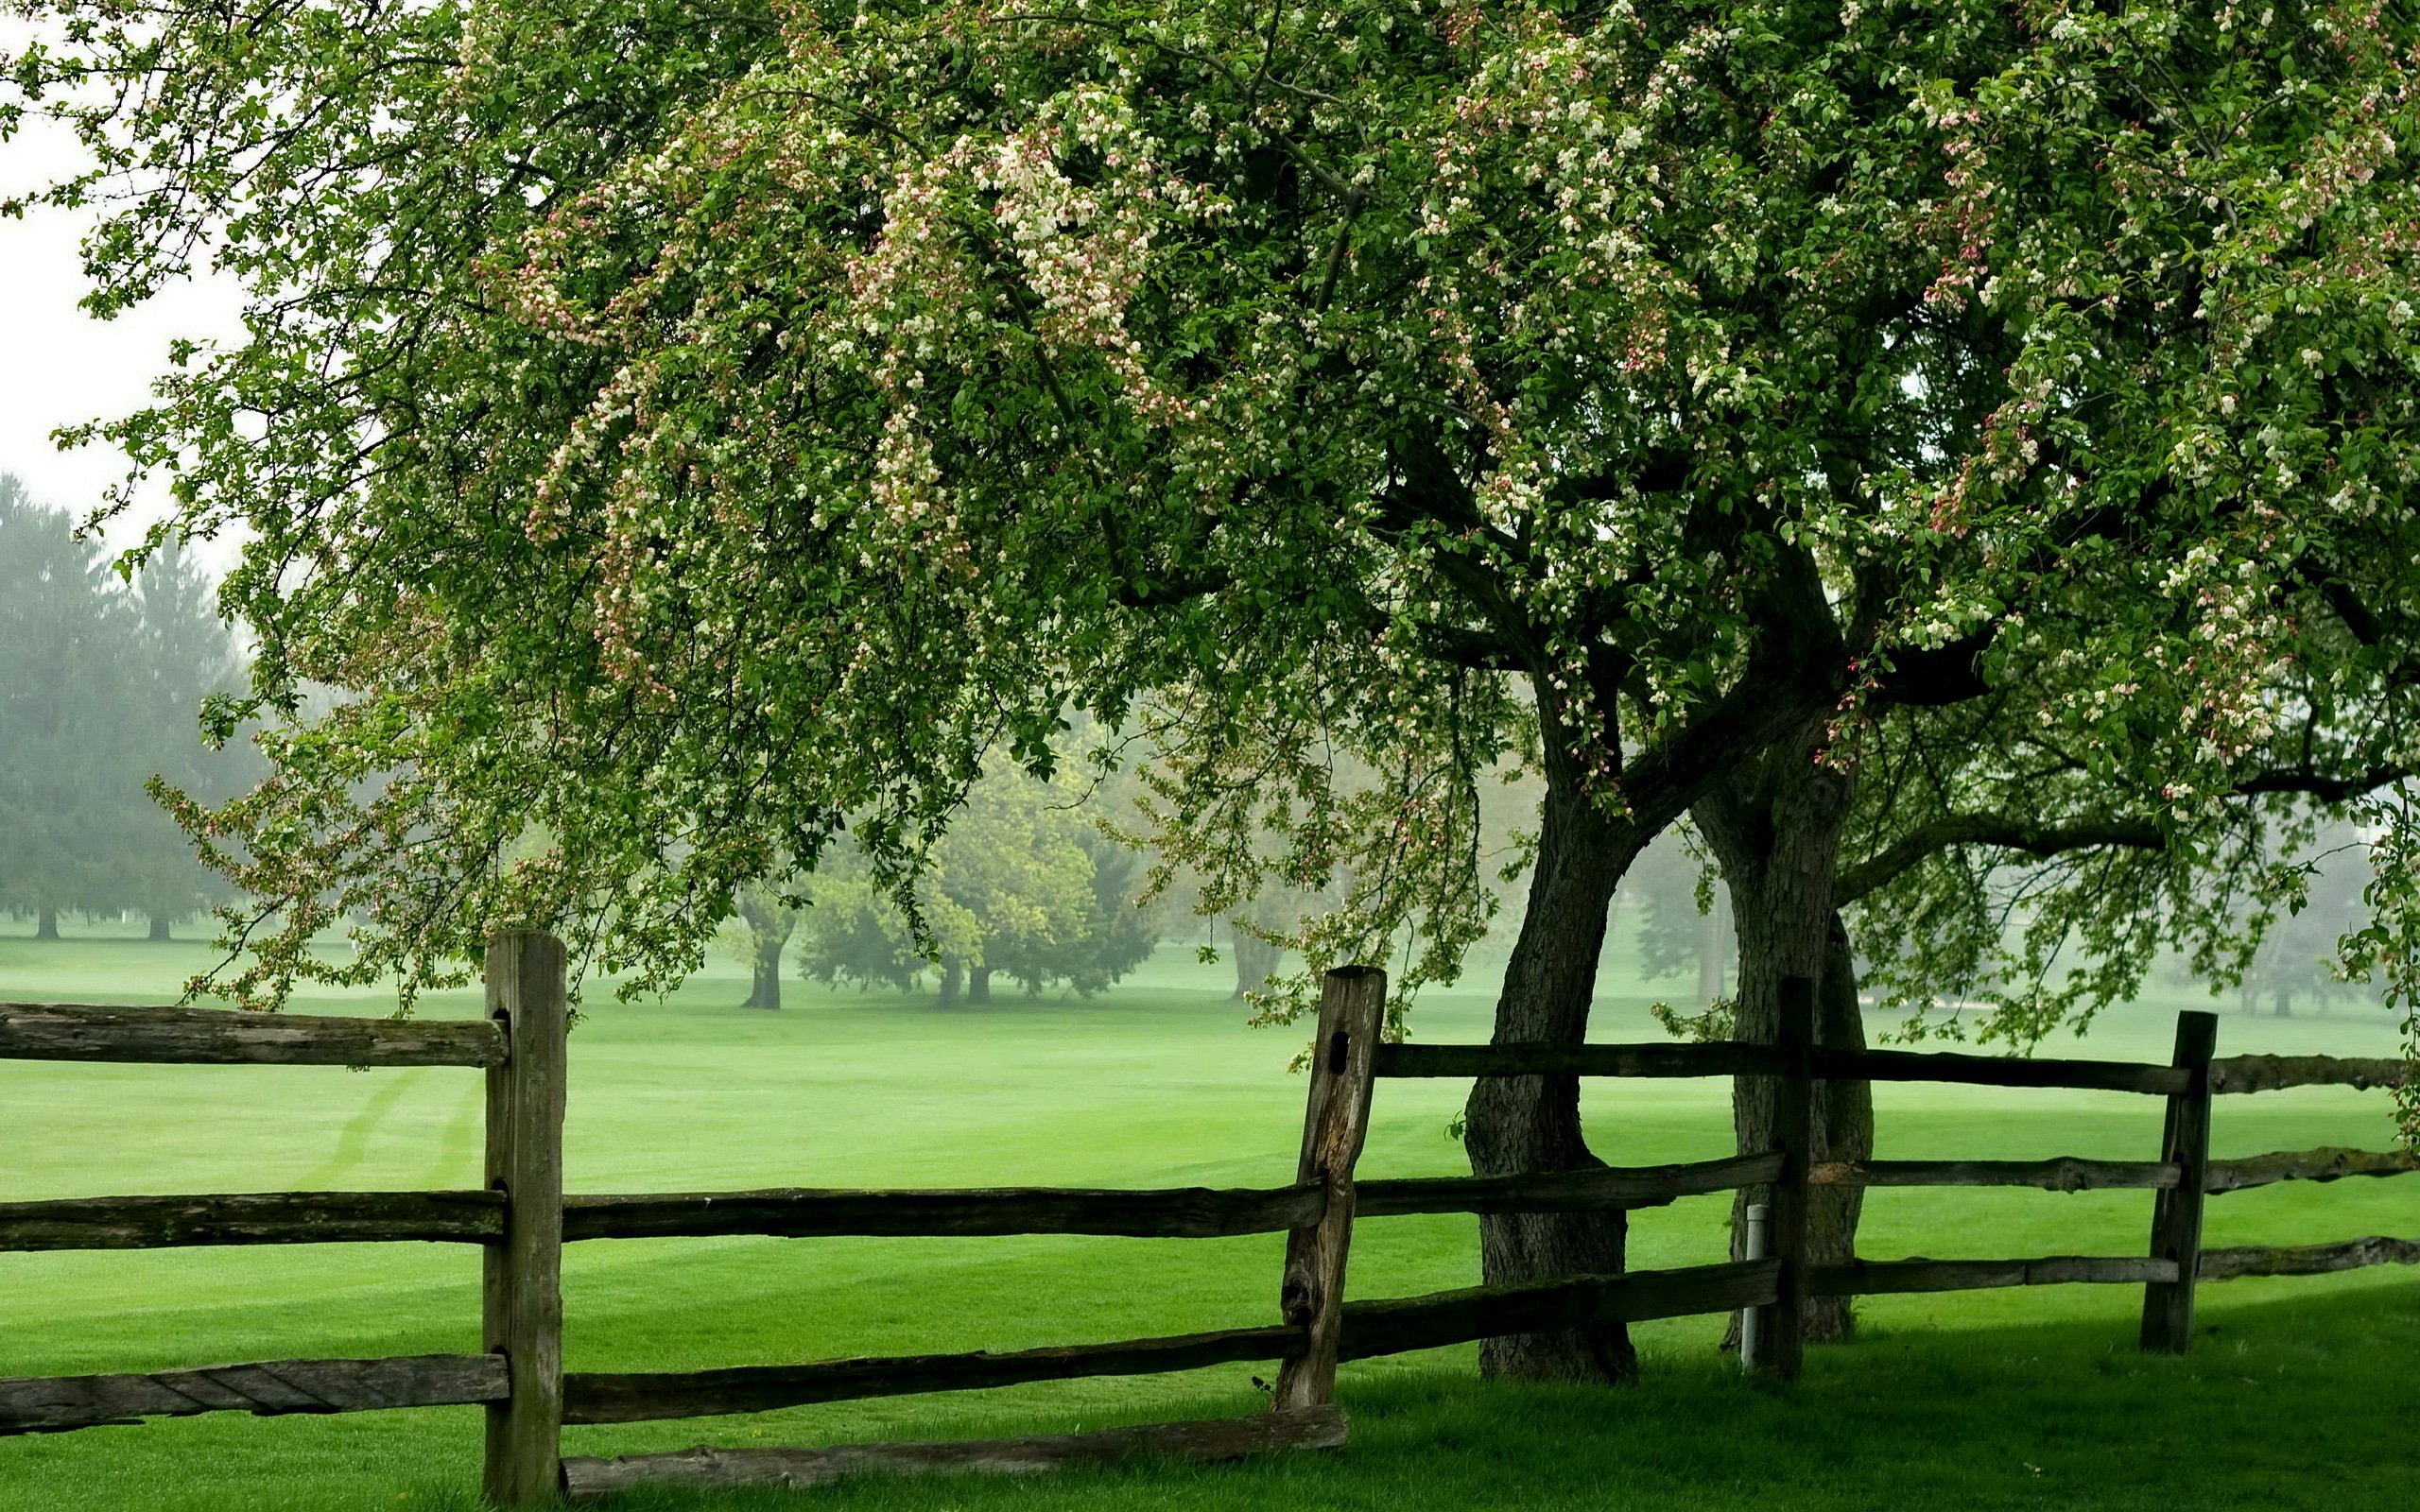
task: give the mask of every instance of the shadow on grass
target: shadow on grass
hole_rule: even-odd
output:
[[[2144,1358],[2104,1323],[1875,1332],[1853,1346],[1811,1352],[1806,1379],[1793,1389],[1745,1382],[1723,1361],[1703,1356],[1651,1360],[1647,1383],[1633,1390],[1478,1383],[1461,1363],[1406,1362],[1345,1378],[1355,1444],[1342,1453],[1286,1455],[1221,1468],[1147,1464],[1025,1479],[856,1480],[809,1493],[639,1494],[600,1503],[615,1512],[815,1507],[855,1512],[1132,1508],[1328,1508],[1395,1512],[1468,1508],[1835,1509],[1911,1508],[2320,1509],[2367,1512],[2413,1503],[2413,1460],[2407,1416],[2412,1367],[2420,1362],[2420,1285],[2398,1280],[2274,1300],[2208,1301],[2190,1358]],[[931,1424],[931,1438],[1020,1431],[998,1417]],[[1186,1404],[1200,1417],[1251,1410],[1231,1398]]]

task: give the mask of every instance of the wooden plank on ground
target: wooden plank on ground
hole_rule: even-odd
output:
[[[280,1360],[157,1372],[0,1380],[0,1435],[59,1431],[160,1417],[181,1417],[218,1411],[244,1411],[257,1414],[324,1413],[477,1403],[501,1400],[508,1390],[506,1365],[491,1355],[426,1355],[372,1359]]]
[[[405,1242],[483,1242],[502,1233],[503,1197],[489,1191],[446,1192],[311,1192],[185,1195],[141,1195],[0,1203],[0,1250],[117,1249],[272,1244]]]
[[[1049,1380],[1179,1371],[1249,1361],[1274,1361],[1301,1351],[1305,1334],[1300,1327],[1272,1325],[1171,1336],[1012,1351],[880,1357],[677,1372],[624,1373],[579,1372],[566,1375],[564,1421],[580,1425],[754,1412],[818,1402],[1003,1386]]]
[[[0,1003],[0,1058],[150,1063],[398,1066],[493,1066],[505,1057],[501,1031],[487,1022],[345,1018],[206,1008]]]
[[[1921,1258],[1884,1262],[1858,1260],[1847,1264],[1810,1267],[1810,1291],[1818,1296],[1859,1296],[1985,1289],[2050,1284],[2173,1282],[2178,1268],[2172,1261],[2137,1257],[2049,1256],[2022,1259],[1942,1261]]]
[[[566,1196],[563,1237],[567,1240],[755,1234],[793,1237],[860,1235],[909,1237],[1031,1234],[1071,1234],[1203,1238],[1282,1231],[1317,1221],[1327,1201],[1323,1186],[1308,1184],[1272,1189],[1208,1189],[1119,1190],[1018,1188],[910,1191],[790,1189],[725,1193]]]
[[[610,1459],[576,1457],[563,1461],[564,1488],[574,1500],[644,1488],[724,1489],[752,1486],[801,1490],[856,1474],[1038,1473],[1071,1466],[1103,1464],[1139,1456],[1219,1462],[1273,1451],[1340,1449],[1348,1439],[1348,1421],[1341,1408],[1324,1406],[1209,1421],[1162,1424],[1075,1435],[950,1442],[848,1445],[822,1449],[719,1449],[703,1446],[683,1452]]]

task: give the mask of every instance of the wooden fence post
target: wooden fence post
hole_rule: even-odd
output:
[[[1323,1184],[1327,1199],[1318,1223],[1289,1231],[1280,1306],[1285,1322],[1306,1329],[1306,1349],[1282,1366],[1273,1406],[1280,1411],[1333,1404],[1340,1334],[1345,1269],[1355,1207],[1354,1168],[1365,1140],[1374,1082],[1373,1064],[1383,1024],[1387,980],[1384,971],[1370,967],[1349,967],[1329,971],[1324,978],[1297,1182]]]
[[[1775,1080],[1773,1117],[1776,1145],[1783,1158],[1782,1170],[1769,1190],[1769,1253],[1778,1262],[1776,1301],[1763,1313],[1758,1332],[1760,1357],[1750,1362],[1753,1367],[1782,1380],[1795,1380],[1802,1362],[1807,1278],[1806,1261],[1808,1194],[1814,1147],[1812,1080],[1812,1040],[1816,981],[1792,975],[1780,981],[1776,1040],[1779,1064]]]
[[[2168,1098],[2161,1158],[2181,1167],[2178,1184],[2156,1191],[2150,1247],[2151,1259],[2174,1261],[2178,1269],[2175,1281],[2152,1281],[2146,1285],[2140,1337],[2141,1349],[2184,1354],[2189,1349],[2208,1172],[2212,1102],[2211,1064],[2217,1031],[2217,1016],[2207,1011],[2187,1011],[2178,1016],[2172,1065],[2188,1073],[2187,1086]]]
[[[551,1505],[561,1495],[560,1442],[562,1403],[561,1261],[562,1237],[562,1133],[567,1082],[565,953],[552,935],[519,930],[492,936],[485,955],[487,1011],[505,1030],[508,1057],[487,1073],[487,1184],[505,1194],[504,1235],[485,1246],[483,1263],[483,1348],[508,1361],[509,1397],[488,1406],[482,1488],[489,1503],[507,1509]]]

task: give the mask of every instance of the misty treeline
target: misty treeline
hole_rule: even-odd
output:
[[[199,912],[224,888],[199,864],[185,836],[147,789],[154,780],[203,798],[219,799],[258,778],[258,765],[234,744],[215,751],[201,738],[199,712],[205,696],[239,686],[244,674],[239,647],[218,617],[212,582],[188,556],[171,547],[155,554],[140,571],[122,578],[110,551],[78,536],[70,516],[34,502],[17,478],[0,473],[0,912],[35,919],[38,936],[56,938],[61,915],[147,916],[152,938],[167,938],[173,923]]]

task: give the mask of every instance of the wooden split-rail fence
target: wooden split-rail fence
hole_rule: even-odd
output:
[[[643,1195],[564,1195],[562,1136],[566,1087],[564,954],[551,936],[515,932],[490,943],[485,1021],[426,1022],[249,1015],[217,1010],[0,1004],[0,1057],[106,1061],[470,1067],[487,1074],[486,1189],[474,1192],[292,1193],[0,1203],[0,1249],[90,1249],[282,1243],[454,1241],[483,1246],[483,1353],[373,1359],[286,1360],[136,1374],[0,1380],[0,1434],[59,1431],[224,1410],[273,1414],[478,1404],[487,1413],[483,1492],[498,1507],[531,1506],[644,1486],[813,1485],[856,1471],[1028,1470],[1142,1453],[1219,1460],[1274,1449],[1340,1447],[1348,1430],[1334,1389],[1338,1363],[1511,1334],[1754,1309],[1755,1368],[1788,1379],[1799,1368],[1802,1310],[1807,1297],[2090,1281],[2143,1285],[2143,1348],[2186,1349],[2197,1281],[2420,1262],[2420,1239],[2375,1237],[2292,1247],[2207,1249],[2200,1244],[2204,1196],[2283,1180],[2396,1174],[2415,1168],[2405,1154],[2326,1149],[2211,1160],[2211,1097],[2304,1085],[2399,1085],[2403,1061],[2256,1056],[2214,1060],[2215,1017],[2184,1013],[2170,1065],[1820,1048],[1810,1041],[1812,983],[1787,983],[1778,1043],[1429,1046],[1380,1043],[1386,977],[1371,968],[1330,972],[1322,995],[1296,1182],[1277,1189],[849,1191],[792,1190]],[[560,1254],[564,1242],[632,1237],[1077,1234],[1197,1238],[1287,1232],[1277,1323],[1182,1335],[1011,1351],[867,1358],[667,1373],[564,1372]],[[1774,1076],[1778,1133],[1774,1149],[1685,1164],[1422,1179],[1359,1179],[1355,1173],[1378,1077]],[[561,1427],[754,1412],[817,1402],[1280,1361],[1272,1411],[1249,1418],[1017,1439],[803,1449],[707,1449],[612,1459],[561,1455]],[[1685,1195],[1760,1187],[1768,1192],[1770,1252],[1755,1259],[1345,1303],[1345,1263],[1356,1218],[1434,1212],[1572,1211],[1659,1205]],[[2158,1160],[1813,1161],[1811,1086],[1825,1077],[2116,1091],[2164,1097],[2168,1121]],[[1806,1212],[1812,1185],[2143,1187],[2156,1193],[2147,1255],[1807,1263]]]

